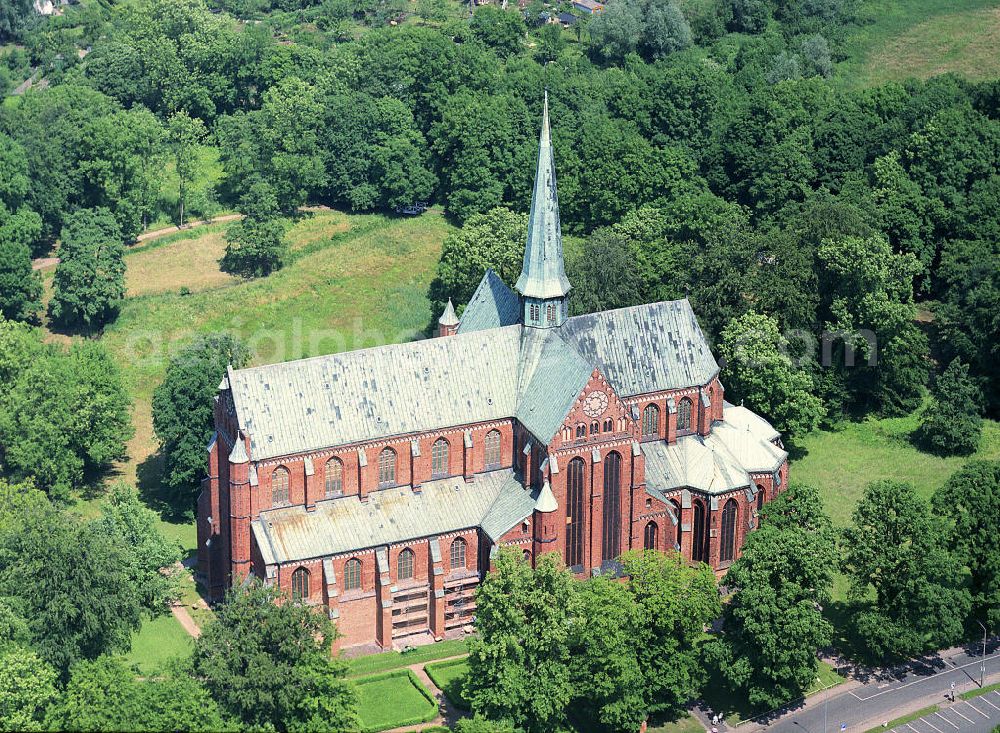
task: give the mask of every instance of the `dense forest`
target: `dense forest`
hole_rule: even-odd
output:
[[[582,239],[570,256],[577,312],[689,296],[710,338],[728,358],[732,394],[747,397],[791,435],[852,414],[902,414],[920,405],[935,373],[954,363],[974,403],[962,420],[1000,410],[996,339],[1000,325],[1000,130],[997,82],[973,84],[954,77],[866,88],[829,80],[845,30],[865,21],[865,4],[742,0],[619,0],[571,30],[539,22],[544,6],[534,3],[521,12],[483,5],[470,17],[461,6],[420,2],[413,16],[394,3],[227,2],[212,8],[200,0],[127,0],[111,9],[91,2],[45,22],[4,22],[24,43],[6,56],[8,77],[19,79],[38,69],[46,80],[6,103],[0,114],[4,261],[3,314],[30,321],[41,308],[27,261],[81,231],[78,212],[87,208],[128,243],[156,216],[164,165],[171,164],[179,189],[174,220],[234,207],[249,215],[232,233],[224,268],[247,277],[265,275],[281,265],[281,220],[309,202],[386,212],[418,202],[439,202],[457,222],[492,232],[496,252],[470,252],[459,237],[447,244],[431,300],[465,302],[484,265],[512,278],[506,247],[521,245],[500,207],[524,212],[529,200],[542,91],[550,91],[564,231]],[[63,272],[48,312],[53,322],[93,330],[114,316],[115,291],[81,298],[71,291],[87,274]],[[776,393],[761,395],[735,358],[751,336],[759,348],[795,357],[774,361]],[[195,185],[203,147],[215,147],[224,173],[216,186]]]

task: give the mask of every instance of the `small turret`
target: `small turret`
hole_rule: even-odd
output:
[[[449,298],[446,308],[438,320],[439,330],[438,335],[439,337],[456,335],[459,321],[451,299]]]

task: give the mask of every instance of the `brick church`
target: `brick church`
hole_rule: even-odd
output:
[[[564,270],[554,163],[546,102],[522,271],[513,291],[489,270],[459,319],[450,302],[440,321],[438,338],[227,372],[215,401],[215,435],[209,446],[209,472],[199,499],[198,525],[199,571],[214,600],[221,599],[227,587],[253,574],[305,603],[325,607],[344,635],[342,645],[375,644],[387,649],[427,637],[442,638],[468,632],[475,617],[474,591],[499,548],[513,549],[529,561],[553,551],[580,577],[619,572],[618,557],[630,548],[673,550],[722,572],[736,559],[761,506],[786,486],[788,461],[778,433],[760,416],[725,401],[716,362],[687,300],[663,302],[568,318],[571,287]]]

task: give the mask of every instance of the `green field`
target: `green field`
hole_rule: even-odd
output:
[[[820,490],[827,510],[836,525],[845,526],[850,523],[851,514],[864,489],[870,482],[881,479],[892,479],[912,483],[920,495],[927,498],[970,458],[962,457],[941,458],[918,450],[913,444],[911,435],[919,426],[919,417],[916,413],[903,418],[889,419],[871,419],[857,423],[849,423],[836,431],[820,431],[809,435],[800,440],[803,456],[792,461],[790,468],[790,480],[814,486]],[[1000,423],[986,420],[980,448],[974,458],[1000,460]]]
[[[368,733],[430,721],[438,715],[438,708],[430,693],[409,670],[402,670],[360,679],[355,682],[358,695],[358,708],[360,712],[362,730]]]
[[[467,659],[461,659],[425,665],[425,670],[430,678],[445,695],[452,704],[463,710],[470,710],[470,705],[461,692],[465,679],[469,672],[469,663]]]
[[[354,658],[348,661],[350,676],[370,675],[374,673],[406,667],[413,664],[424,663],[469,653],[466,639],[455,639],[436,643],[432,645],[422,646],[405,653],[393,651]]]
[[[665,722],[651,725],[647,729],[647,733],[705,733],[705,729],[699,721],[693,715],[685,715],[675,721]]]
[[[976,81],[1000,76],[1000,55],[995,52],[1000,36],[1000,0],[870,0],[864,4],[863,14],[868,23],[850,32],[846,41],[839,50],[846,59],[837,65],[835,75],[837,80],[848,86],[871,85],[914,77],[923,78],[952,71]]]
[[[189,655],[192,648],[192,639],[184,630],[170,612],[152,619],[144,619],[141,629],[133,635],[131,649],[125,658],[130,663],[137,665],[140,671],[145,674],[151,674],[162,668],[165,663],[172,659]]]

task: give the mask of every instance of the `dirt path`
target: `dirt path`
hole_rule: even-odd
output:
[[[163,236],[211,224],[222,223],[236,220],[242,218],[242,214],[236,213],[221,216],[208,220],[200,220],[188,223],[182,226],[172,226],[144,232],[138,235],[136,239],[137,242],[143,242]]]
[[[175,604],[171,606],[171,612],[187,633],[196,639],[201,636],[201,630],[190,615],[186,607],[180,604]]]

